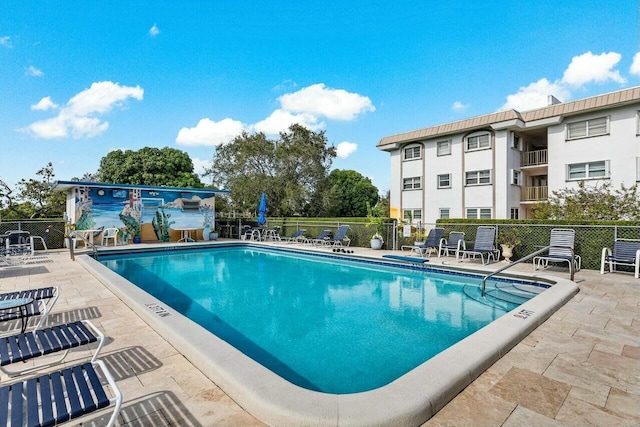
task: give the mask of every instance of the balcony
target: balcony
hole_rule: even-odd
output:
[[[548,161],[548,149],[542,149],[544,150],[529,151],[521,153],[521,167],[547,165]]]
[[[523,187],[521,194],[521,202],[533,202],[544,201],[548,199],[548,186],[534,186],[532,187]]]

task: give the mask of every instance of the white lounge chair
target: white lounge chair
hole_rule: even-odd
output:
[[[616,271],[614,266],[621,265],[634,267],[634,276],[636,279],[640,278],[640,240],[622,239],[617,239],[614,243],[612,250],[606,247],[602,251],[601,266],[600,273],[604,275],[606,265],[609,265],[609,271],[612,272]]]

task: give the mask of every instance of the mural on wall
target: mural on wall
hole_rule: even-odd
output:
[[[83,230],[114,227],[121,228],[128,225],[131,229],[131,220],[140,224],[147,223],[153,223],[158,238],[162,239],[162,235],[170,226],[174,228],[202,228],[206,226],[213,227],[215,199],[214,193],[183,193],[175,191],[148,190],[139,188],[129,189],[105,188],[80,186],[74,189],[76,229]]]

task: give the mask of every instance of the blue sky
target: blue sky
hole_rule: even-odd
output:
[[[112,150],[170,146],[188,152],[198,170],[213,157],[214,147],[230,140],[239,130],[262,131],[273,136],[296,121],[316,130],[325,130],[329,143],[336,146],[341,156],[334,161],[333,168],[353,169],[372,179],[382,193],[389,188],[389,155],[374,148],[383,136],[511,108],[523,110],[544,106],[549,93],[565,102],[638,85],[640,73],[638,1],[634,0],[602,1],[364,1],[210,1],[4,2],[0,16],[0,144],[3,159],[0,178],[12,186],[21,178],[30,178],[49,161],[53,163],[57,179],[67,180],[98,169],[100,159]]]

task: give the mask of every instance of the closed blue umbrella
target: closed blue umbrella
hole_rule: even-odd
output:
[[[267,202],[266,193],[262,193],[259,208],[258,224],[262,225],[266,224],[267,221],[266,216],[267,206]]]

